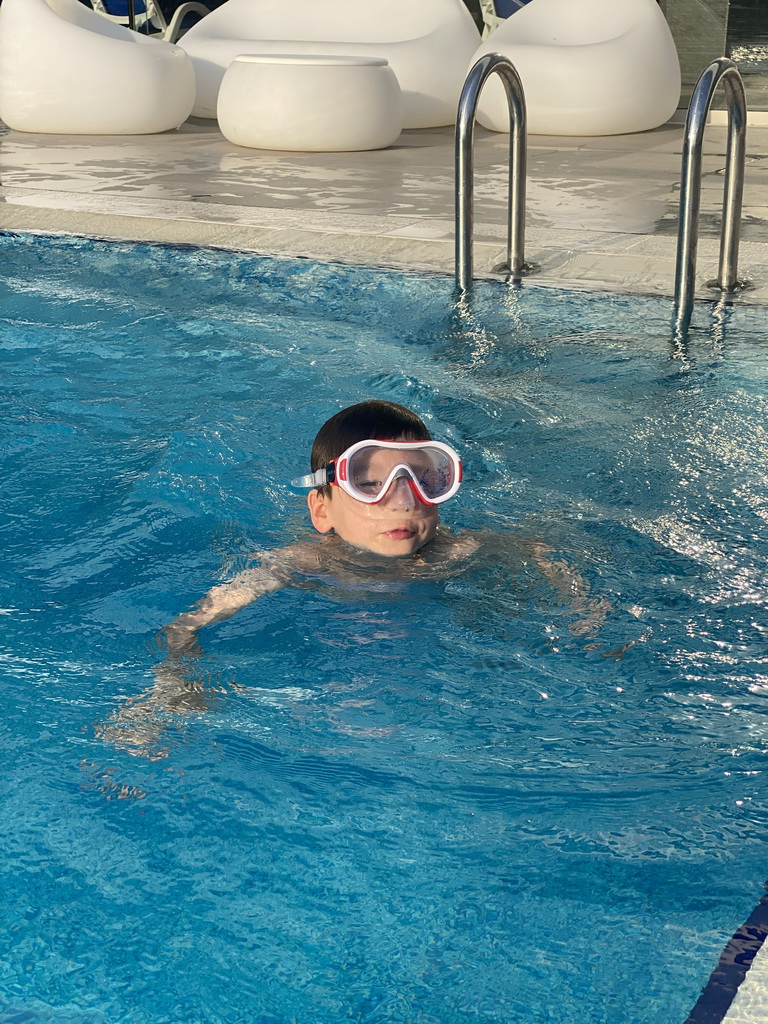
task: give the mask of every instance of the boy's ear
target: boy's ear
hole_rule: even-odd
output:
[[[321,533],[328,533],[333,527],[331,519],[329,506],[330,502],[318,489],[314,489],[309,492],[307,499],[308,506],[312,523],[316,530]]]

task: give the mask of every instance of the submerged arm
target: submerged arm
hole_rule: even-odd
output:
[[[267,593],[281,589],[285,584],[285,579],[277,572],[275,567],[266,562],[260,566],[240,573],[229,582],[212,588],[193,609],[181,614],[161,630],[167,644],[169,657],[179,657],[192,651],[197,646],[197,630],[227,619],[240,610]]]
[[[194,608],[181,614],[161,631],[167,645],[167,657],[153,669],[154,683],[142,693],[128,700],[95,730],[99,737],[132,753],[155,757],[165,756],[166,751],[158,748],[158,740],[170,723],[169,714],[198,714],[208,710],[211,693],[223,692],[223,687],[214,680],[208,680],[195,663],[202,653],[196,631],[206,626],[228,619],[238,611],[265,594],[281,589],[288,581],[287,570],[291,564],[291,548],[265,556],[261,565],[240,573],[227,583],[212,588]]]
[[[532,541],[530,549],[530,556],[539,569],[560,596],[567,601],[576,618],[569,627],[571,632],[576,635],[583,635],[594,632],[603,622],[611,606],[607,599],[590,597],[590,587],[588,582],[574,569],[563,560],[552,558],[553,549],[540,541]]]

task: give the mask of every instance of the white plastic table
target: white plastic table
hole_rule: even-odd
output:
[[[221,131],[229,141],[242,146],[261,149],[317,152],[371,150],[390,146],[400,134],[403,121],[403,102],[397,78],[385,58],[359,56],[275,54],[246,54],[236,57],[224,74],[218,98],[217,115]]]

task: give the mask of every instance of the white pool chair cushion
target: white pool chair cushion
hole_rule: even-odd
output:
[[[678,107],[681,85],[679,59],[670,31],[656,0],[533,0],[502,23],[482,42],[471,63],[488,52],[501,52],[513,62],[522,80],[528,112],[528,131],[533,134],[592,136],[619,134],[648,130],[666,122]],[[478,109],[478,121],[494,131],[509,131],[509,116],[502,84],[494,75],[483,90]]]
[[[230,0],[185,33],[180,43],[193,60],[197,82],[197,97],[193,113],[199,117],[216,118],[217,96],[224,73],[236,56],[248,53],[268,54],[349,55],[385,58],[399,81],[404,107],[404,128],[421,128],[452,124],[467,66],[481,36],[462,0],[291,0]]]
[[[177,46],[135,33],[112,22],[75,0],[3,0],[0,10],[0,118],[12,129],[28,132],[62,134],[150,134],[177,127],[189,116],[194,100],[194,74],[187,54]]]

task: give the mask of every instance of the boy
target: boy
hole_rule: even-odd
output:
[[[317,433],[311,453],[311,474],[292,482],[295,487],[310,487],[307,500],[312,524],[327,540],[322,546],[304,541],[264,555],[260,566],[240,573],[230,582],[212,589],[194,609],[179,616],[164,629],[170,655],[180,655],[194,648],[197,630],[228,618],[260,596],[288,585],[292,574],[340,568],[336,563],[355,551],[404,560],[403,573],[407,576],[409,567],[451,561],[472,554],[481,542],[469,533],[454,535],[440,525],[438,505],[455,494],[461,482],[461,461],[449,446],[433,442],[425,424],[415,413],[395,403],[373,400],[354,405],[332,416]]]
[[[365,567],[388,563],[399,578],[421,578],[459,570],[461,560],[473,555],[489,537],[465,530],[455,535],[439,523],[439,505],[453,496],[461,484],[462,468],[458,454],[447,445],[433,441],[425,424],[415,413],[395,403],[373,400],[352,406],[331,417],[319,431],[312,447],[310,474],[292,482],[295,487],[309,488],[307,500],[312,525],[323,537],[323,543],[302,541],[263,555],[260,565],[237,574],[230,582],[215,587],[191,610],[183,613],[163,629],[169,657],[155,669],[155,682],[151,690],[127,703],[96,731],[102,738],[136,752],[161,757],[154,744],[166,725],[157,716],[159,711],[192,712],[206,710],[209,702],[201,679],[191,669],[191,661],[201,654],[197,631],[228,618],[258,598],[290,584],[297,576],[331,572],[341,579],[351,576],[358,582]],[[588,597],[589,586],[564,564],[549,559],[550,550],[538,540],[521,541],[520,560],[532,560],[566,601],[576,618],[570,630],[580,635],[591,631],[603,620],[608,604]]]

